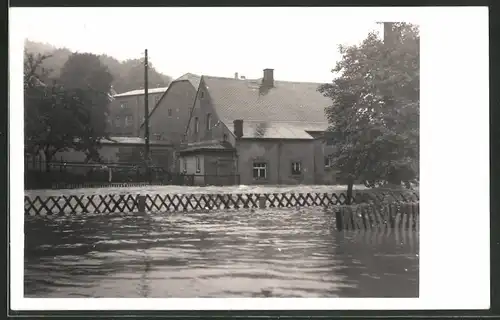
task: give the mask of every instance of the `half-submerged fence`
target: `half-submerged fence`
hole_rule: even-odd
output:
[[[391,227],[402,226],[413,229],[418,225],[417,217],[419,212],[418,193],[410,192],[357,192],[350,202],[344,193],[282,193],[260,194],[253,193],[247,194],[183,194],[149,195],[76,195],[37,197],[32,198],[25,195],[25,215],[54,216],[80,214],[132,213],[143,212],[179,212],[213,210],[230,209],[283,208],[316,206],[328,208],[332,208],[335,213],[337,229],[355,229],[362,228],[367,229],[377,225],[385,224]]]

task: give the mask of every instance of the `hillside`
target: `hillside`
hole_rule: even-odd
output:
[[[139,59],[131,59],[124,61],[120,61],[108,55],[99,55],[101,62],[107,66],[113,77],[113,88],[117,93],[121,93],[142,88],[144,85],[144,73],[143,62]],[[31,40],[25,40],[25,49],[29,52],[50,55],[44,62],[43,67],[52,70],[50,77],[55,79],[59,77],[60,70],[69,57],[73,52],[66,48],[57,48],[50,44],[30,41]],[[159,87],[167,87],[172,80],[170,76],[157,72],[151,64],[148,75],[148,84],[150,88]]]

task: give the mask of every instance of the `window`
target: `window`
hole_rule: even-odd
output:
[[[301,166],[301,162],[292,162],[292,175],[300,175],[302,173]]]
[[[120,127],[121,125],[121,120],[120,116],[116,116],[115,121],[115,125],[116,127]]]
[[[201,166],[200,159],[197,155],[196,160],[196,173],[200,173],[201,171]]]
[[[187,171],[187,159],[185,158],[183,158],[183,172],[186,173]]]
[[[199,131],[199,121],[198,117],[195,117],[194,126],[194,132],[196,135]]]
[[[211,114],[209,114],[211,113],[207,114],[207,121],[206,119],[207,128],[205,129],[210,130],[211,126]]]
[[[162,138],[162,134],[158,133],[154,134],[155,139],[157,140],[161,140]]]
[[[121,109],[127,109],[127,103],[123,102],[120,104]]]
[[[204,98],[204,92],[202,91],[200,91],[199,95],[201,100],[202,99]]]
[[[223,137],[223,141],[226,142],[228,138],[227,134],[224,134]]]
[[[168,109],[168,116],[171,117],[172,115],[172,109]]]
[[[155,97],[155,104],[157,104],[160,99],[160,97],[161,96],[157,95]]]
[[[267,164],[262,162],[255,162],[253,165],[253,178],[256,179],[266,179],[267,177]]]
[[[325,156],[324,161],[325,168],[326,167],[330,167],[331,163],[330,161],[330,157],[329,156]]]
[[[125,126],[127,126],[127,127],[132,125],[133,119],[134,118],[130,115],[127,115],[125,118]]]

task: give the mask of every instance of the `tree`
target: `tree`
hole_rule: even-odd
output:
[[[85,152],[88,160],[100,160],[98,150],[100,147],[100,140],[103,138],[109,138],[107,131],[108,111],[108,106],[110,102],[110,93],[113,79],[107,67],[102,64],[98,56],[87,53],[80,54],[76,53],[71,55],[61,70],[59,79],[59,83],[65,88],[66,92],[71,93],[80,103],[78,115],[78,123],[80,124],[81,136],[75,146],[77,150]]]
[[[36,154],[43,153],[46,161],[46,170],[50,171],[50,163],[54,155],[59,151],[65,150],[74,145],[75,138],[81,136],[79,129],[81,126],[77,116],[81,109],[82,102],[78,96],[68,94],[62,87],[55,84],[47,84],[39,80],[46,75],[47,71],[40,67],[46,56],[40,55],[35,55],[25,52],[24,75],[25,149],[26,153],[31,154]]]
[[[121,93],[128,91],[139,89],[143,86],[144,74],[143,61],[140,59],[132,59],[121,62],[114,58],[107,55],[98,55],[99,59],[103,65],[107,66],[113,78],[112,86],[116,92]],[[51,79],[57,79],[61,72],[62,67],[73,53],[68,48],[57,48],[49,44],[40,43],[27,40],[25,42],[25,49],[30,53],[48,55],[50,56],[43,60],[42,66],[51,71],[50,76]],[[149,84],[150,88],[161,87],[165,87],[169,85],[172,79],[167,75],[160,73],[151,66],[149,73]]]
[[[338,146],[332,157],[342,176],[348,181],[348,199],[352,194],[352,186],[355,180],[365,181],[366,185],[370,187],[387,184],[400,186],[403,181],[408,187],[410,181],[418,178],[419,164],[419,33],[417,28],[411,24],[395,23],[391,27],[385,43],[373,32],[359,45],[338,47],[342,57],[332,72],[340,75],[331,83],[320,86],[318,90],[326,96],[332,98],[332,104],[325,110],[330,126],[328,132],[334,135]]]

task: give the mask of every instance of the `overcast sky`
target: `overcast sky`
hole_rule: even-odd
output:
[[[11,14],[17,25],[21,25],[23,37],[33,41],[43,42],[81,52],[104,53],[121,60],[142,57],[145,47],[149,52],[150,60],[158,71],[176,78],[187,72],[209,75],[232,77],[236,72],[248,78],[261,78],[263,68],[274,68],[276,80],[327,82],[332,80],[331,70],[339,58],[337,45],[358,43],[371,31],[382,31],[374,15],[360,14],[359,9],[347,8],[163,8],[13,8]]]

